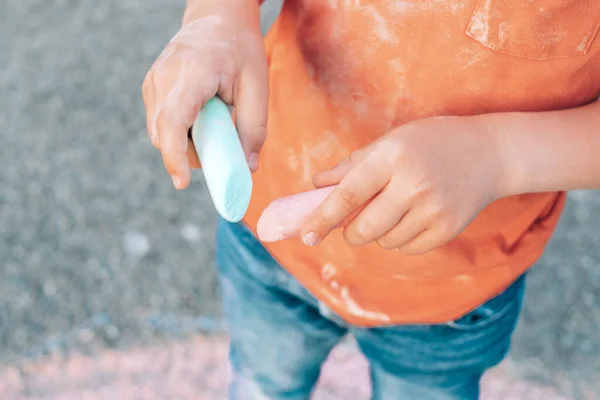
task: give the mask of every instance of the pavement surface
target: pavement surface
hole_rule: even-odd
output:
[[[0,373],[0,395],[7,400],[110,400],[119,399],[162,400],[166,399],[189,400],[225,400],[229,372],[227,364],[222,361],[226,359],[226,340],[219,337],[205,337],[182,343],[163,345],[157,348],[136,349],[123,352],[107,351],[95,357],[72,356],[67,360],[49,360],[39,364],[24,363],[18,368],[8,368]],[[332,353],[325,365],[312,400],[366,400],[370,398],[368,364],[351,346],[339,346]],[[550,388],[517,380],[507,375],[503,368],[498,368],[485,376],[482,387],[482,400],[570,400]]]
[[[42,377],[58,365],[96,363],[98,369],[107,357],[128,357],[154,351],[174,352],[181,343],[216,340],[201,363],[209,377],[213,352],[223,372],[224,337],[202,339],[201,334],[218,332],[222,328],[213,265],[213,229],[216,218],[198,172],[190,190],[177,194],[146,136],[140,88],[147,69],[178,27],[185,1],[129,0],[78,1],[74,0],[1,0],[0,9],[0,155],[0,341],[1,386],[12,380],[18,388],[25,367]],[[546,385],[573,399],[600,399],[600,192],[573,192],[561,225],[546,254],[530,275],[525,308],[510,357],[492,386]],[[68,399],[60,391],[40,390],[31,396],[17,388],[13,398]],[[124,366],[122,371],[93,382],[105,382],[108,387],[130,373]],[[101,394],[102,384],[89,384],[97,389],[94,399],[116,398]],[[264,11],[270,20],[276,12],[276,5],[268,4]],[[182,376],[201,371],[180,369]],[[61,389],[67,397],[71,386],[64,384]],[[122,399],[153,398],[122,395]],[[533,399],[532,394],[512,398]],[[224,388],[221,373],[217,387]]]

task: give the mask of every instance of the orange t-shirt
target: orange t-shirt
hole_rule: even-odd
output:
[[[255,191],[245,222],[253,231],[264,208],[274,199],[312,189],[311,180],[314,174],[327,169],[395,127],[419,118],[449,115],[469,115],[508,111],[539,111],[572,108],[594,101],[600,94],[600,39],[595,38],[600,21],[600,0],[287,0],[266,41],[270,78],[268,137],[261,154],[260,169],[254,176]],[[504,290],[537,260],[555,228],[565,201],[565,193],[544,193],[513,196],[491,204],[452,242],[422,256],[407,256],[380,248],[375,244],[359,247],[348,246],[339,229],[313,249],[305,246],[297,239],[266,245],[271,254],[315,296],[348,321],[363,326],[442,322],[458,318]]]

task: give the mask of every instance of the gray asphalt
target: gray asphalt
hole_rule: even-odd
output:
[[[0,153],[2,162],[0,174],[0,364],[76,351],[93,352],[109,347],[127,347],[180,338],[204,330],[220,329],[218,301],[212,259],[213,230],[216,218],[198,172],[190,190],[176,193],[146,135],[140,89],[145,72],[177,28],[185,1],[129,0],[78,1],[74,0],[3,0],[0,4]],[[600,399],[600,335],[600,231],[600,192],[573,192],[559,229],[543,259],[530,274],[525,309],[515,339],[510,363],[513,374],[551,384],[578,398],[586,392]],[[270,6],[263,11],[272,17],[276,10]]]

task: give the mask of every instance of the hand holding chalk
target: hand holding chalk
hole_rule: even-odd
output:
[[[321,203],[333,190],[335,186],[331,186],[286,197],[273,201],[264,211],[258,222],[257,231],[260,240],[267,242],[273,242],[299,236],[302,226],[307,219],[317,208]]]
[[[195,148],[202,166],[206,183],[211,197],[217,211],[225,220],[236,223],[242,219],[248,207],[252,191],[252,178],[237,131],[227,106],[220,99],[215,97],[209,101],[200,111],[192,128],[192,137]]]

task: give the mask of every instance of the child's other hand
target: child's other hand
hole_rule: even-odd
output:
[[[209,0],[203,1],[189,0],[181,29],[165,48],[147,74],[143,86],[143,96],[147,114],[147,128],[154,146],[160,150],[167,171],[171,176],[176,189],[184,189],[190,182],[190,167],[200,168],[198,157],[188,137],[188,131],[204,103],[216,95],[227,103],[234,106],[236,123],[250,168],[256,169],[258,154],[265,138],[266,129],[268,86],[267,63],[259,23],[259,8],[257,0]]]
[[[503,167],[497,146],[486,128],[485,120],[478,117],[446,117],[417,121],[396,129],[330,170],[314,177],[315,186],[320,187],[338,184],[305,225],[302,231],[302,238],[306,244],[313,245],[319,242],[341,222],[366,203],[365,207],[345,227],[344,236],[351,245],[363,245],[376,241],[383,249],[397,248],[408,254],[425,253],[447,243],[461,232],[483,207],[502,196]]]

